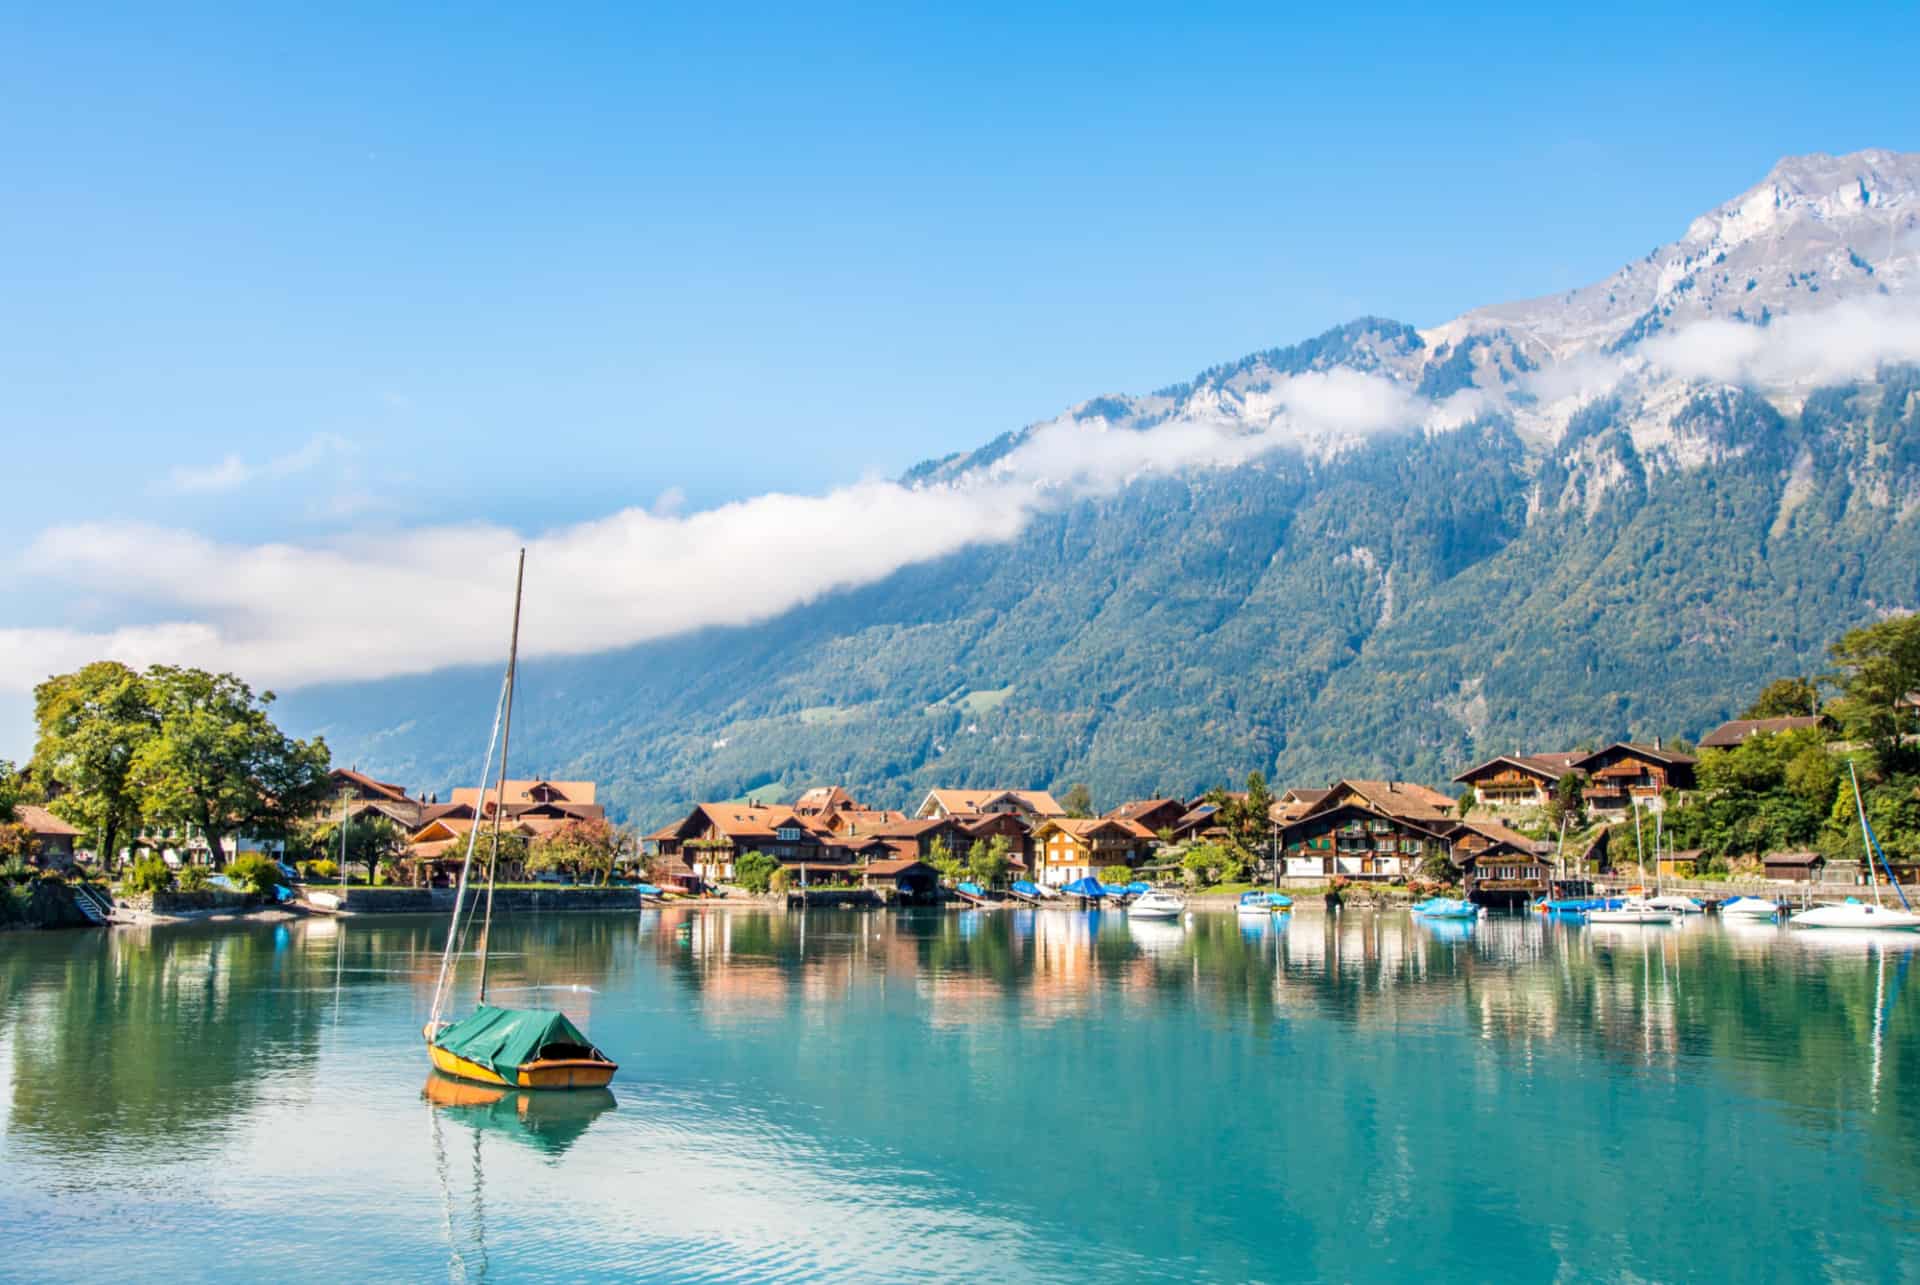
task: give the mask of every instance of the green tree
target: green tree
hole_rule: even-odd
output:
[[[256,694],[234,674],[213,674],[200,669],[154,666],[146,677],[159,718],[157,729],[134,753],[131,772],[147,815],[162,822],[198,826],[206,837],[215,866],[224,863],[224,835],[241,832],[270,836],[287,834],[325,800],[330,790],[328,754],[323,740],[297,741],[283,734],[266,715],[273,693]]]
[[[954,855],[948,842],[943,835],[934,840],[927,853],[926,862],[938,871],[943,881],[950,884],[957,882],[964,876],[964,864]]]
[[[769,890],[774,874],[781,868],[776,858],[754,849],[738,857],[733,863],[734,883],[748,892],[758,894],[765,893]]]
[[[1010,845],[1006,835],[996,834],[988,841],[984,842],[976,840],[969,849],[967,868],[973,879],[984,887],[991,888],[1004,878],[1010,864]]]
[[[613,867],[622,850],[624,837],[621,831],[603,818],[571,819],[549,833],[535,838],[530,844],[528,866],[531,871],[559,870],[577,882],[591,881],[595,876],[602,885],[610,878]]]
[[[1556,781],[1545,810],[1550,829],[1558,831],[1563,825],[1570,830],[1583,829],[1587,823],[1585,796],[1588,780],[1584,773],[1567,769]]]
[[[147,678],[117,661],[100,661],[49,679],[35,687],[35,771],[61,788],[52,810],[85,831],[103,866],[113,865],[125,838],[129,843],[142,822],[141,791],[134,771],[138,756],[157,734],[159,717]]]
[[[1263,773],[1256,771],[1249,773],[1244,793],[1232,793],[1218,787],[1205,797],[1216,806],[1215,821],[1226,830],[1231,852],[1231,868],[1239,870],[1242,877],[1247,866],[1270,853],[1273,837],[1272,807],[1273,796]]]
[[[1103,868],[1099,873],[1099,879],[1102,884],[1113,886],[1124,886],[1132,881],[1134,873],[1131,868],[1125,865],[1114,865]]]
[[[1740,717],[1748,719],[1756,719],[1815,715],[1818,711],[1820,693],[1811,678],[1787,677],[1773,680],[1765,686]]]
[[[256,853],[246,853],[236,858],[228,868],[228,876],[242,888],[261,896],[271,895],[274,888],[280,885],[282,880],[277,864],[269,857]]]
[[[344,824],[344,858],[348,869],[357,864],[366,870],[368,885],[376,884],[378,869],[401,858],[406,852],[406,835],[388,818],[375,812],[349,817]],[[309,820],[296,825],[295,845],[325,858],[332,864],[342,857],[342,823],[337,820]],[[480,847],[475,850],[483,855],[487,849]]]
[[[151,893],[171,890],[175,883],[174,873],[160,856],[149,856],[136,860],[124,881],[124,886],[129,893]]]
[[[1089,787],[1083,783],[1076,783],[1069,786],[1059,800],[1069,818],[1086,818],[1093,814],[1093,804]]]
[[[1916,731],[1915,711],[1904,706],[1906,695],[1920,689],[1920,615],[1890,618],[1849,631],[1829,648],[1837,669],[1834,679],[1843,693],[1828,709],[1840,722],[1849,739],[1866,741],[1873,747],[1877,761],[1885,770],[1896,771],[1912,767],[1913,749],[1902,745],[1901,734]]]

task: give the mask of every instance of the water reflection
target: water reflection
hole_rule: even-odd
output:
[[[1713,1248],[1721,1275],[1849,1273],[1920,1250],[1906,1194],[1920,1184],[1920,1032],[1906,983],[1920,939],[1730,922],[1608,932],[1532,914],[1437,922],[1363,909],[1248,922],[1228,911],[1157,924],[1115,914],[1025,909],[983,914],[666,910],[632,916],[520,917],[496,926],[496,987],[564,1008],[624,1065],[611,1094],[526,1094],[428,1079],[418,1041],[444,926],[432,920],[315,921],[276,926],[15,935],[0,944],[0,1184],[29,1194],[15,1221],[73,1246],[71,1263],[152,1275],[198,1274],[181,1247],[221,1242],[262,1202],[288,1218],[317,1192],[351,1188],[368,1211],[345,1230],[339,1274],[500,1276],[697,1262],[709,1276],[904,1275],[1325,1277],[1485,1275],[1472,1247],[1495,1241],[1514,1276],[1696,1275],[1695,1241],[1621,1207],[1622,1190],[1687,1203],[1690,1225],[1755,1225],[1752,1235]],[[1769,1199],[1830,1230],[1814,1240],[1752,1217],[1753,1173],[1765,1171]]]

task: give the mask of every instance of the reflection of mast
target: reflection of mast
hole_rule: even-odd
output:
[[[1870,1091],[1873,1109],[1877,1112],[1881,1079],[1885,1020],[1885,949],[1876,947],[1875,953],[1878,959],[1875,1011],[1873,1028]]]

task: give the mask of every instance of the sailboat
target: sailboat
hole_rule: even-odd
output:
[[[1876,867],[1876,856],[1885,860],[1865,814],[1864,804],[1853,763],[1849,760],[1849,769],[1862,835],[1873,900],[1871,904],[1849,898],[1843,903],[1823,903],[1793,915],[1787,920],[1790,926],[1801,928],[1843,928],[1910,931],[1920,929],[1920,915],[1915,914],[1893,877],[1891,867],[1887,869],[1888,879],[1903,906],[1897,910],[1883,905]]]
[[[1704,913],[1704,907],[1692,899],[1680,894],[1660,894],[1659,889],[1659,866],[1663,833],[1663,817],[1656,817],[1655,854],[1655,895],[1647,899],[1647,904],[1655,909],[1669,911],[1678,916]],[[1675,853],[1674,842],[1671,836],[1665,836],[1666,850],[1669,861],[1673,859]]]
[[[478,941],[479,985],[477,1006],[467,1017],[448,1023],[440,1019],[452,989],[453,963],[473,916],[468,910],[465,929],[462,922],[479,825],[470,830],[430,1015],[423,1034],[433,1068],[445,1074],[474,1083],[533,1089],[605,1089],[617,1068],[564,1013],[554,1010],[511,1009],[487,1004],[488,944],[507,776],[525,557],[521,549],[516,577],[515,604],[508,664],[481,778],[483,807],[497,738],[500,755],[492,821],[492,847],[487,866],[485,909]]]
[[[1674,912],[1654,905],[1643,896],[1629,896],[1617,907],[1605,907],[1589,910],[1586,914],[1587,923],[1597,925],[1658,925],[1671,924],[1675,917]],[[1636,798],[1634,805],[1636,852],[1641,882],[1645,883],[1644,861],[1640,844],[1640,825],[1639,806]]]

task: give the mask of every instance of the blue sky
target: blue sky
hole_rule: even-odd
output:
[[[1429,325],[1473,306],[1572,287],[1646,253],[1793,152],[1920,148],[1920,99],[1905,86],[1920,43],[1916,9],[1550,11],[1544,7],[1336,8],[1302,17],[1272,6],[878,8],[333,6],[0,9],[0,136],[9,174],[0,216],[0,410],[11,480],[0,533],[16,551],[72,522],[141,523],[182,539],[319,549],[466,522],[512,527],[495,544],[638,506],[692,512],[776,490],[813,494],[977,444],[1099,392],[1145,390],[1368,312]],[[90,542],[96,565],[145,544],[146,567],[108,590],[33,583],[30,555],[0,573],[11,628],[109,629],[192,620],[190,588],[140,592],[166,554],[147,533]],[[228,554],[182,546],[181,562],[198,558],[218,580]],[[0,694],[0,724],[17,731],[22,688]],[[224,657],[247,653],[247,622],[228,620]]]
[[[0,35],[10,195],[1,205],[0,414],[20,477],[2,521],[15,544],[69,516],[162,518],[233,539],[483,516],[535,529],[681,490],[695,507],[772,488],[815,489],[971,445],[1100,391],[1143,390],[1368,311],[1427,325],[1468,307],[1585,282],[1678,233],[1688,218],[1753,183],[1782,152],[1920,146],[1920,100],[1897,87],[1917,47],[1915,10],[1772,15],[1750,8],[1567,17],[1532,7],[1390,13],[1356,6],[1301,20],[1268,5],[907,10],[503,6],[491,13],[342,5],[280,9],[14,10]],[[155,484],[175,468],[212,469],[237,454],[248,484],[179,495]]]

